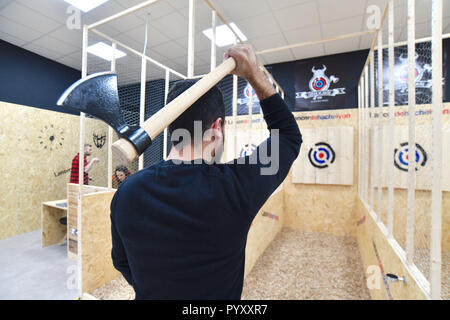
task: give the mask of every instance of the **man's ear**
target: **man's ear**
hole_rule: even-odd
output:
[[[210,129],[217,130],[221,131],[222,129],[223,123],[222,118],[218,118],[212,123],[211,127],[212,128]]]

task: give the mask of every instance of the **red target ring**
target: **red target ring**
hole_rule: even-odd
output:
[[[325,79],[322,77],[314,79],[314,80],[312,84],[313,88],[318,91],[324,89],[327,83],[326,79]]]

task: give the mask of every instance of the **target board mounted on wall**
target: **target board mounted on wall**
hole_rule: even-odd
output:
[[[354,127],[319,127],[317,128],[302,128],[301,130],[303,141],[299,155],[293,165],[292,174],[292,183],[317,184],[353,185],[353,181]]]
[[[388,126],[383,126],[383,163],[394,166],[392,181],[394,188],[403,189],[408,189],[408,168],[410,163],[408,137],[409,139],[408,126],[396,126],[394,129],[394,150],[389,152],[388,140],[390,137],[388,134]],[[432,184],[432,168],[433,164],[432,153],[432,127],[426,125],[416,126],[416,150],[414,159],[416,176],[416,189],[421,190],[431,190]],[[450,168],[448,164],[450,163],[450,126],[444,126],[442,133],[442,168],[441,172],[442,182],[442,189],[446,191],[450,191]],[[379,131],[379,127],[377,126],[371,131],[374,135],[372,139],[375,150],[379,150],[380,147],[378,143]],[[375,187],[380,183],[377,179],[379,170],[378,162],[372,158],[373,165],[369,167],[372,168],[376,174],[374,179]],[[387,169],[384,165],[382,177],[382,186],[387,188],[386,174],[387,176]]]

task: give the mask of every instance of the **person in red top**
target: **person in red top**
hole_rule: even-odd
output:
[[[84,184],[87,185],[89,184],[89,178],[88,173],[91,169],[94,164],[100,161],[98,158],[94,158],[88,162],[87,157],[92,155],[92,146],[89,144],[85,144],[84,147]],[[73,158],[72,163],[70,181],[70,183],[74,183],[78,184],[79,182],[79,153]]]

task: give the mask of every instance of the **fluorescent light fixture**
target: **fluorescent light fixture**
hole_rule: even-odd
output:
[[[83,12],[87,12],[101,5],[110,0],[63,0],[66,2],[83,11]]]
[[[113,57],[113,47],[102,42],[99,42],[95,44],[88,47],[87,50],[88,52],[108,61],[112,61]],[[117,49],[115,51],[115,58],[118,59],[123,57],[127,54]]]
[[[230,30],[228,26],[224,24],[225,25],[216,26],[216,45],[219,47],[223,47],[229,45],[234,44],[236,40],[234,33]],[[243,41],[247,41],[247,38],[237,26],[234,22],[233,22],[229,24],[232,29],[236,32]],[[213,36],[213,32],[212,28],[208,28],[210,29],[203,30],[203,34],[211,40],[212,40]]]

